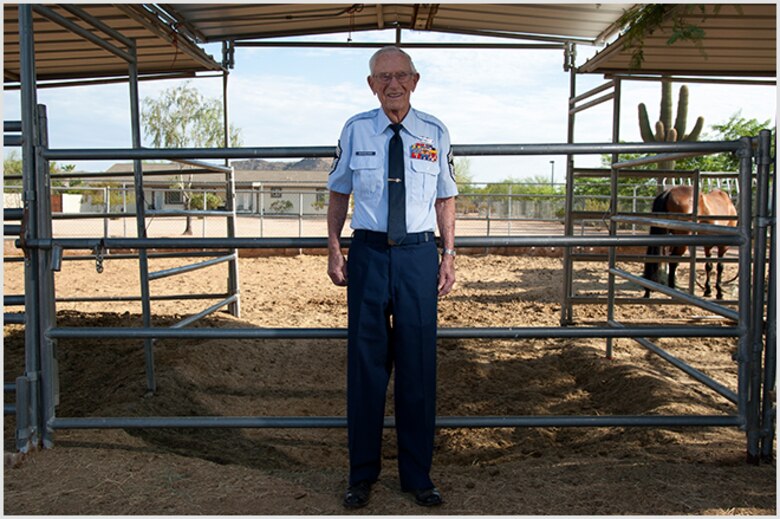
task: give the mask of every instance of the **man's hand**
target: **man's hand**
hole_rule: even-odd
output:
[[[333,283],[338,286],[347,286],[347,261],[339,249],[339,251],[330,251],[328,257],[328,274]]]
[[[450,255],[443,255],[442,258],[439,269],[438,282],[438,296],[441,297],[447,295],[452,289],[454,285],[456,276],[455,275],[455,258]]]

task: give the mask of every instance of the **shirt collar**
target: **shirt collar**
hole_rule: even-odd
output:
[[[402,122],[404,129],[415,137],[420,137],[420,130],[421,122],[416,112],[412,107],[410,109],[406,116]],[[378,112],[375,121],[375,130],[377,135],[383,133],[388,127],[392,123],[382,108],[381,107],[376,111]]]

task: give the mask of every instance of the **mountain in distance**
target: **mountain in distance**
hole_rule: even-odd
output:
[[[305,171],[326,171],[330,170],[332,163],[332,159],[312,158],[305,158],[301,160],[293,162],[281,161],[270,161],[262,159],[253,159],[238,161],[234,161],[230,164],[237,170],[255,170],[278,171],[288,170]]]

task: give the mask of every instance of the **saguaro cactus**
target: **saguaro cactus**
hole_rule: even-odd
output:
[[[672,89],[670,80],[662,80],[662,92],[660,108],[660,119],[655,124],[655,131],[651,128],[645,103],[640,103],[638,107],[639,113],[639,123],[641,136],[644,142],[671,142],[696,141],[700,135],[704,124],[703,116],[698,117],[696,123],[690,133],[685,134],[687,119],[689,93],[687,85],[680,86],[676,118],[673,127],[671,122],[672,114]],[[666,161],[658,164],[659,169],[673,169],[676,161]]]

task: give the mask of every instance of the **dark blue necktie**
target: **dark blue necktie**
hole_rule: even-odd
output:
[[[389,127],[395,132],[389,143],[388,160],[388,241],[391,245],[401,244],[406,235],[406,226],[404,156],[401,134],[402,124],[393,124]]]

